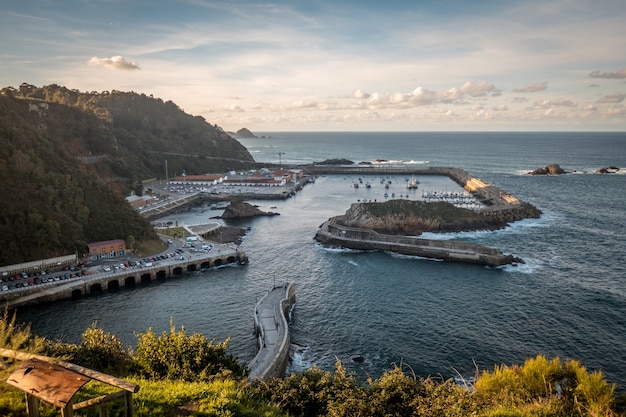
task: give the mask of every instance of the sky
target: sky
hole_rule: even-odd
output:
[[[273,1],[231,0],[0,0],[0,87],[56,84],[83,91],[132,91],[172,101],[189,114],[198,115],[230,132],[246,127],[254,132],[289,131],[626,131],[626,0],[279,0]]]

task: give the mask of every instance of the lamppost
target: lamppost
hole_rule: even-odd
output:
[[[279,157],[279,170],[282,170],[282,166],[281,168],[282,163],[281,156],[285,154],[284,152],[280,152],[278,153]]]

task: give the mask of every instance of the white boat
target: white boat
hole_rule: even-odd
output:
[[[418,187],[418,185],[416,184],[420,183],[413,177],[410,181],[407,181],[407,189],[417,189]]]

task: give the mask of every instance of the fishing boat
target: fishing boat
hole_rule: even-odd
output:
[[[407,181],[407,189],[417,189],[418,187],[418,185],[416,184],[420,183],[413,177],[410,181]]]

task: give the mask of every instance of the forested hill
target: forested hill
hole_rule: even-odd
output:
[[[218,127],[209,125],[203,118],[188,115],[174,104],[140,94],[118,92],[84,93],[54,85],[39,87],[23,84],[17,89],[9,87],[0,90],[0,195],[4,198],[0,208],[0,265],[33,260],[76,252],[85,253],[86,242],[131,237],[139,241],[154,238],[155,234],[148,223],[134,212],[123,198],[132,189],[141,190],[141,181],[150,178],[165,178],[166,159],[169,177],[180,173],[197,174],[247,168],[255,163],[244,147]]]

